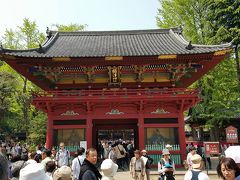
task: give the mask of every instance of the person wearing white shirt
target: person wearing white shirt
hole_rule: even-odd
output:
[[[194,154],[191,158],[192,166],[192,170],[188,170],[185,175],[184,178],[184,180],[193,180],[191,179],[198,180],[209,180],[209,176],[203,172],[201,170],[203,166],[203,164],[202,157],[200,155],[196,154]]]
[[[78,156],[73,159],[72,164],[72,168],[71,166],[72,170],[72,174],[74,178],[74,180],[78,180],[81,167],[82,164],[85,158],[83,155],[85,151],[86,150],[82,147],[81,147],[77,150],[77,154]]]
[[[62,141],[60,144],[60,150],[57,152],[56,157],[57,166],[59,167],[63,166],[67,166],[69,165],[70,153],[69,151],[64,148],[64,144]]]
[[[187,160],[188,170],[191,170],[192,168],[192,161],[191,160],[192,156],[196,154],[196,149],[194,146],[189,148],[189,153],[187,155]]]

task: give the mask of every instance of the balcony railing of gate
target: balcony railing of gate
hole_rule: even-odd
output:
[[[71,90],[51,91],[46,91],[34,92],[33,94],[33,98],[39,98],[37,97],[45,98],[43,97],[50,98],[54,97],[58,98],[79,97],[97,98],[106,97],[104,98],[110,97],[108,98],[115,97],[135,97],[144,95],[147,97],[155,96],[168,97],[178,96],[179,97],[195,97],[199,95],[199,90],[197,89],[176,88],[170,88],[172,89],[164,88],[162,89],[112,89],[92,90]]]

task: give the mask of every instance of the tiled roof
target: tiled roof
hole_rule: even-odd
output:
[[[0,54],[4,54],[22,57],[92,57],[121,56],[152,56],[177,54],[193,54],[210,53],[229,48],[231,44],[217,45],[213,46],[197,45],[192,44],[190,48],[186,47],[190,44],[182,36],[181,31],[177,28],[173,28],[171,29],[140,30],[124,31],[92,31],[70,32],[56,32],[52,31],[50,36],[40,48],[27,50],[16,50],[0,49]]]

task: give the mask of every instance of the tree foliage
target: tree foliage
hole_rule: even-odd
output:
[[[231,0],[210,0],[212,1],[204,0],[160,0],[161,6],[158,10],[158,14],[156,18],[158,26],[162,28],[167,28],[175,26],[183,25],[184,34],[187,39],[199,44],[210,44],[214,43],[217,44],[225,42],[230,42],[232,39],[237,45],[239,37],[239,27],[240,23],[239,18],[239,14],[240,10],[239,1]],[[202,102],[200,103],[192,109],[192,113],[193,121],[198,118],[202,118],[207,120],[206,124],[211,127],[222,127],[226,122],[226,118],[233,117],[239,112],[239,88],[237,75],[236,60],[236,55],[230,57],[220,64],[213,70],[196,82],[193,86],[201,89]]]
[[[61,32],[61,31],[70,32],[82,31],[86,29],[87,25],[85,24],[86,25],[76,24],[65,25],[61,24],[54,24],[56,25],[52,25],[57,28],[57,30]]]
[[[160,3],[162,7],[158,9],[158,13],[156,18],[157,22],[157,25],[162,28],[176,27],[182,25],[184,28],[184,33],[186,37],[190,40],[195,43],[205,43],[205,33],[207,28],[205,19],[206,19],[207,14],[208,10],[208,1],[206,0],[159,0]]]
[[[221,42],[228,41],[228,42],[232,41],[235,46],[234,49],[235,59],[236,74],[237,72],[239,90],[240,92],[240,69],[239,54],[240,32],[240,1],[238,0],[211,0],[209,4],[209,9],[211,10],[208,17],[209,25],[211,26],[212,32],[211,36],[210,41],[215,42]]]
[[[11,96],[9,97],[10,101],[10,105],[5,108],[4,114],[6,114],[3,119],[3,124],[11,130],[9,133],[23,132],[27,132],[27,135],[32,136],[28,132],[29,127],[33,126],[32,121],[29,120],[34,117],[34,112],[36,109],[31,106],[31,92],[35,90],[36,86],[27,80],[27,78],[19,74],[11,68],[5,62],[1,67],[0,71],[3,75],[3,77],[8,77],[7,75],[10,73],[14,80],[13,82],[14,86],[11,86],[11,81],[5,79],[7,78],[1,78],[6,83],[6,87],[10,87]],[[35,22],[28,19],[24,19],[22,25],[17,27],[16,31],[10,30],[6,30],[2,41],[4,48],[13,49],[26,49],[35,48],[39,46],[39,44],[43,42],[44,38],[43,33],[40,33]],[[2,97],[3,90],[1,87],[0,92],[0,96]]]
[[[11,73],[2,71],[0,71],[0,87],[1,91],[0,92],[0,117],[1,121],[3,119],[6,112],[10,107],[11,102],[11,98],[14,93],[14,89],[16,88],[16,84],[17,84],[15,77]],[[1,67],[0,70],[4,68],[2,67]]]
[[[17,132],[27,132],[27,140],[33,144],[44,143],[46,135],[46,126],[47,118],[46,114],[36,109],[31,104],[31,91],[39,91],[38,87],[14,70],[7,64],[0,60],[1,61],[0,68],[0,124],[1,128],[8,132],[9,134],[13,134]],[[38,48],[40,44],[44,41],[45,37],[43,33],[39,31],[36,22],[25,18],[22,25],[18,26],[15,30],[7,29],[1,41],[4,48],[13,49],[25,49]],[[60,31],[81,31],[85,29],[87,25],[72,24],[68,25],[58,25],[53,25]]]
[[[239,44],[240,42],[240,1],[238,0],[211,0],[209,4],[209,8],[210,12],[207,19],[211,22],[210,24],[213,31],[212,32],[212,39],[217,39],[214,41],[219,41],[219,40],[227,42],[234,41],[234,44]]]
[[[46,125],[47,120],[47,116],[43,112],[36,110],[32,112],[34,113],[34,114],[30,120],[30,122],[28,128],[29,133],[28,140],[30,142],[34,144],[39,144],[39,143],[43,144],[45,143],[46,135],[47,123]]]

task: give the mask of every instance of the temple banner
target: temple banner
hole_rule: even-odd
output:
[[[226,141],[229,143],[238,143],[238,133],[237,128],[236,128],[232,126],[228,126],[226,129]]]
[[[219,154],[219,142],[203,142],[205,149],[205,153],[208,154]]]

